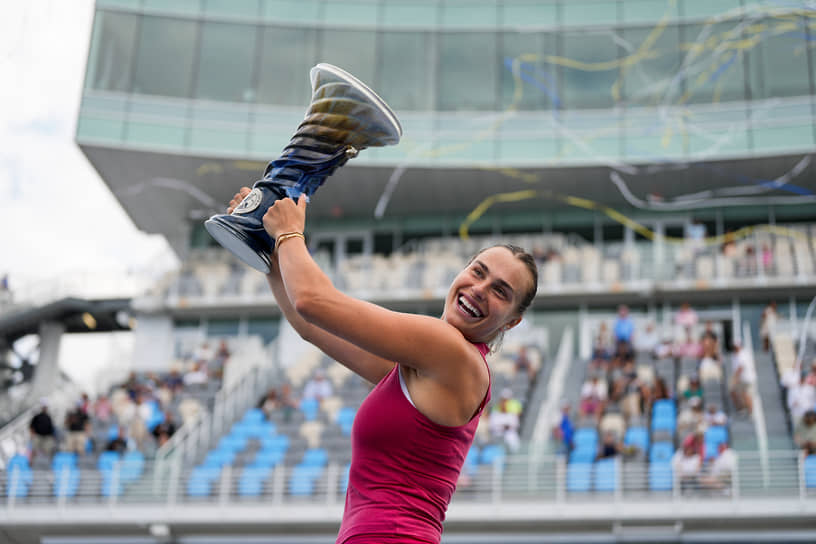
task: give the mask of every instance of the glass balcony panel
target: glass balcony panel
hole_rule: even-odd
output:
[[[171,150],[183,149],[185,146],[185,137],[187,133],[187,126],[182,123],[162,121],[144,122],[131,119],[126,126],[125,139],[129,144],[133,144],[150,148],[165,148]]]
[[[141,7],[142,1],[140,0],[97,0],[96,5],[97,9],[101,9],[107,7],[133,8],[133,9]]]
[[[196,86],[194,92],[194,98],[232,102],[254,102],[257,94],[253,86],[252,75],[257,39],[257,26],[246,24],[233,24],[204,22],[201,29],[201,41]]]
[[[657,23],[661,21],[666,17],[666,22],[674,20],[678,16],[677,7],[677,3],[670,2],[663,0],[627,0],[620,3],[622,17],[620,22],[628,24]]]
[[[498,13],[495,1],[475,0],[458,1],[450,0],[442,4],[440,24],[444,27],[449,28],[463,28],[492,27],[496,26]]]
[[[326,62],[337,66],[347,71],[368,85],[377,88],[374,75],[377,41],[377,34],[373,31],[343,30],[323,29],[322,34],[321,45],[319,58],[321,62]]]
[[[511,28],[527,27],[544,28],[557,26],[559,22],[558,17],[558,7],[556,3],[550,3],[546,4],[538,2],[525,3],[515,2],[510,3],[503,3],[501,7],[501,21],[503,26]]]
[[[440,9],[437,0],[390,1],[381,4],[381,19],[380,24],[384,27],[388,28],[401,27],[416,27],[427,28],[436,26],[437,21]]]
[[[381,34],[378,58],[379,66],[375,91],[397,112],[401,110],[420,111],[429,111],[433,109],[432,75],[434,71],[433,49],[430,34],[423,32],[386,32]]]
[[[681,104],[715,103],[745,99],[745,75],[744,68],[745,42],[740,20],[731,20],[720,23],[690,24],[681,27],[681,43],[680,48],[685,68],[682,74],[683,95],[676,101]]]
[[[318,20],[321,12],[321,6],[323,2],[319,0],[262,0],[261,10],[262,16],[267,20],[281,22],[288,22],[311,23]]]
[[[251,123],[249,149],[253,155],[261,160],[269,161],[277,158],[294,133],[303,116],[303,112],[294,110],[284,111],[257,111],[252,114]]]
[[[746,37],[749,41],[749,58],[751,93],[752,99],[808,95],[810,91],[810,80],[808,68],[808,48],[810,47],[805,30],[805,19],[796,17],[788,19],[768,18],[746,29]]]
[[[324,6],[323,20],[326,24],[333,25],[341,25],[345,24],[360,25],[374,25],[378,22],[380,8],[378,4],[369,1],[354,2],[347,0],[340,2],[326,2]]]
[[[193,62],[197,41],[198,23],[171,18],[150,16],[145,16],[142,21],[133,87],[134,93],[176,97],[189,97],[191,93],[191,84],[193,69]]]
[[[190,146],[194,149],[210,150],[218,152],[245,153],[248,146],[250,113],[249,106],[237,104],[226,104],[214,102],[197,102],[191,112],[191,119]]]
[[[552,57],[551,65],[559,66],[562,79],[562,89],[565,107],[571,109],[596,108],[611,108],[615,103],[613,96],[613,89],[620,75],[620,51],[612,33],[595,31],[591,32],[567,32],[562,36],[564,52],[564,57]]]
[[[578,2],[562,2],[561,6],[563,11],[563,26],[571,26],[582,27],[586,25],[616,25],[618,17],[618,2],[615,0],[607,0],[591,2],[586,1]]]
[[[680,10],[684,17],[689,18],[698,18],[720,16],[729,12],[735,15],[739,14],[741,6],[740,0],[718,0],[714,1],[708,0],[680,0],[681,5]]]
[[[204,9],[207,14],[219,16],[233,17],[257,18],[259,14],[259,0],[205,0]]]
[[[810,123],[800,123],[780,126],[766,126],[754,127],[752,131],[754,152],[756,153],[771,152],[775,151],[789,153],[797,150],[812,151],[812,147],[814,142],[813,127]]]
[[[154,11],[168,14],[191,15],[198,15],[201,11],[201,0],[143,0],[142,8],[147,12]]]
[[[97,11],[85,85],[89,88],[100,90],[128,92],[131,87],[131,77],[135,43],[140,19],[139,15],[102,11]]]
[[[117,142],[122,140],[124,128],[124,115],[106,115],[95,113],[83,113],[79,118],[77,124],[77,140],[81,142],[92,141]]]
[[[652,105],[671,104],[682,95],[683,89],[676,76],[681,68],[682,59],[678,49],[679,45],[679,34],[678,27],[672,25],[649,28],[645,27],[623,29],[621,33],[623,39],[631,49],[627,49],[622,66],[623,80],[622,92],[624,100],[630,105]]]
[[[749,154],[751,151],[747,132],[735,130],[727,131],[718,130],[710,131],[690,132],[688,136],[689,140],[689,153],[691,158],[700,159],[716,156],[732,156]]]
[[[556,35],[549,33],[504,32],[501,36],[502,59],[501,80],[501,110],[512,108],[520,110],[547,110],[560,107],[561,101],[558,92],[558,67],[546,62],[546,56],[556,50]]]
[[[497,91],[498,67],[496,33],[470,32],[466,33],[442,32],[439,37],[439,60],[437,109],[442,111],[461,110],[497,110]]]
[[[309,76],[309,70],[317,63],[317,31],[311,29],[276,27],[270,27],[263,30],[261,50],[259,58],[259,65],[256,69],[258,82],[257,99],[258,103],[306,107],[310,101],[311,94]]]

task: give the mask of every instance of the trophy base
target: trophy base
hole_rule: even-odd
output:
[[[265,274],[270,273],[270,259],[267,249],[257,240],[246,232],[231,225],[228,220],[229,216],[214,216],[205,222],[205,227],[209,233],[219,244],[232,253],[243,262],[253,268]]]

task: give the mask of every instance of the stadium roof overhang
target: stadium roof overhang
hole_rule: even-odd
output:
[[[625,214],[640,210],[637,201],[649,206],[649,194],[669,202],[676,197],[720,189],[719,194],[701,194],[698,198],[718,197],[722,207],[748,200],[758,205],[789,201],[816,193],[816,166],[800,154],[720,160],[703,163],[674,162],[639,166],[608,165],[508,168],[473,166],[406,167],[394,187],[384,211],[383,218],[467,214],[493,195],[515,192],[509,200],[495,203],[494,211],[504,214],[523,212],[542,212],[569,207],[587,208],[587,202],[566,197],[577,197],[614,208]],[[266,163],[209,156],[191,156],[80,144],[82,149],[136,225],[146,232],[164,234],[177,250],[186,247],[191,220],[201,220],[221,210],[239,187],[252,184],[262,173]],[[310,206],[310,217],[321,219],[374,219],[376,209],[395,171],[395,166],[365,166],[351,162],[337,171],[315,195]],[[610,177],[617,171],[618,186]],[[628,200],[621,189],[631,192]]]

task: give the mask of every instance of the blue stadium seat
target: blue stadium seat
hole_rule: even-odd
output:
[[[494,444],[488,445],[483,448],[480,454],[479,459],[480,464],[491,464],[498,463],[500,467],[503,467],[505,459],[505,452],[502,446]]]
[[[336,421],[345,435],[350,437],[354,419],[356,415],[356,409],[349,407],[343,407],[337,412]]]
[[[567,468],[567,473],[566,486],[568,491],[573,492],[587,492],[590,490],[592,481],[591,482],[592,463],[577,462],[575,463],[570,463]]]
[[[25,456],[20,454],[14,454],[9,460],[6,469],[9,476],[16,467],[22,470],[30,469],[29,459]]]
[[[221,472],[220,468],[216,468],[203,466],[193,468],[188,481],[187,490],[187,495],[195,497],[206,497],[210,495],[212,483],[220,477]]]
[[[277,449],[259,449],[257,452],[250,466],[255,467],[272,467],[276,466],[282,462],[285,456],[285,451]]]
[[[669,417],[676,420],[676,407],[673,400],[669,399],[660,399],[655,401],[652,407],[652,417]]]
[[[652,419],[651,428],[653,432],[665,431],[669,433],[673,434],[676,428],[676,417],[671,414],[662,414],[660,415],[654,415]]]
[[[58,470],[54,470],[54,488],[53,486],[54,495],[58,497],[75,497],[79,486],[80,473],[78,468],[65,464]]]
[[[303,399],[300,404],[300,409],[304,414],[306,421],[312,421],[316,419],[319,411],[319,402],[315,399]]]
[[[670,462],[674,454],[674,449],[672,443],[667,441],[662,441],[660,442],[656,442],[652,445],[649,456],[649,460],[651,463]]]
[[[264,483],[271,474],[271,468],[267,467],[246,467],[242,472],[239,482],[238,489],[238,494],[242,496],[257,496],[261,494],[263,490]]]
[[[347,463],[341,474],[340,486],[340,490],[342,493],[346,492],[348,487],[350,474],[350,470],[351,464]]]
[[[97,460],[97,467],[99,471],[106,472],[111,472],[119,461],[120,457],[119,453],[114,451],[103,451],[99,456]]]
[[[318,467],[322,467],[326,465],[328,460],[328,455],[325,449],[321,448],[314,448],[306,451],[302,460],[299,466]]]
[[[219,469],[226,465],[229,465],[233,463],[236,456],[235,452],[231,451],[217,450],[212,450],[208,452],[203,463],[203,466]]]
[[[655,491],[668,491],[672,489],[673,485],[673,476],[671,462],[667,461],[658,461],[656,462],[652,462],[649,467],[649,489]]]
[[[480,452],[479,447],[474,444],[471,447],[468,452],[464,463],[463,470],[465,473],[472,476],[476,472],[478,467],[479,457]]]
[[[614,458],[600,459],[594,466],[594,487],[596,491],[615,491],[618,485],[617,470],[617,464]]]
[[[109,442],[115,439],[119,436],[119,426],[116,424],[111,424],[107,431],[107,435],[106,437]]]
[[[273,435],[261,438],[261,448],[265,450],[279,450],[285,453],[288,450],[290,441],[288,436],[284,435]]]
[[[573,439],[574,448],[579,448],[586,447],[597,451],[598,439],[598,431],[594,428],[580,428],[575,433]]]
[[[575,448],[570,452],[569,461],[570,464],[576,463],[581,464],[592,463],[595,459],[597,455],[597,449],[595,448],[583,446],[585,447]]]
[[[52,469],[56,472],[60,470],[61,468],[66,466],[71,467],[77,467],[77,454],[73,452],[57,452],[54,456],[52,460]]]
[[[229,434],[222,437],[219,441],[217,449],[220,451],[230,452],[234,452],[236,453],[244,450],[247,445],[247,436]]]
[[[805,484],[807,488],[816,488],[816,455],[810,455],[805,458],[804,463],[804,467]]]
[[[145,461],[144,455],[139,451],[130,451],[124,455],[120,464],[120,479],[123,483],[135,481],[139,479],[143,473]]]
[[[252,408],[247,411],[242,418],[242,422],[255,423],[260,423],[265,421],[266,419],[264,412],[258,408]]]
[[[6,476],[6,495],[9,497],[16,497],[20,498],[28,496],[29,488],[33,479],[33,474],[28,462],[27,458],[21,455],[15,455],[10,459]]]
[[[728,429],[724,426],[712,426],[707,428],[705,432],[704,437],[706,443],[710,443],[717,444],[728,441]]]
[[[624,441],[624,446],[633,446],[639,448],[644,455],[649,451],[649,435],[648,430],[644,427],[631,427],[626,430]]]
[[[315,481],[319,473],[316,472],[313,467],[295,466],[292,472],[289,485],[291,494],[297,496],[309,496],[313,494],[315,485]]]

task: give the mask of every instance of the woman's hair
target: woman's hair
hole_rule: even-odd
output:
[[[520,315],[526,311],[536,296],[538,283],[538,269],[534,257],[522,248],[511,244],[498,244],[481,249],[469,259],[468,264],[472,263],[474,259],[488,249],[495,247],[500,247],[508,250],[524,264],[530,275],[532,281],[530,287],[524,294],[518,306],[517,310]]]

